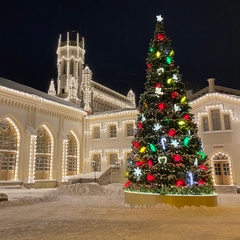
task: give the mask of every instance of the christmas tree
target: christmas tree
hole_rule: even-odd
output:
[[[163,20],[161,16],[157,16],[157,22],[153,38],[150,42],[148,57],[146,61],[147,65],[147,73],[144,93],[140,96],[139,105],[139,112],[137,117],[135,133],[132,143],[132,156],[127,162],[127,167],[125,175],[128,180],[124,185],[125,191],[144,192],[164,194],[189,194],[193,195],[210,194],[214,193],[213,183],[210,169],[207,162],[207,157],[204,153],[202,147],[202,143],[197,134],[197,126],[194,120],[193,114],[190,113],[191,108],[186,95],[186,90],[178,67],[174,67],[174,51],[171,46],[171,42],[164,31]]]

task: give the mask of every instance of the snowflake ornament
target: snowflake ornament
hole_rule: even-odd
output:
[[[172,77],[176,83],[177,81],[178,83],[179,79],[177,74],[173,74],[173,77]]]
[[[156,93],[160,95],[163,95],[162,88],[157,87],[155,90],[155,94]]]
[[[134,168],[134,174],[137,178],[139,180],[142,174],[142,172],[140,168],[138,166],[135,170]]]
[[[162,128],[162,124],[161,126],[158,122],[156,125],[155,123],[153,128],[156,132],[157,131]]]
[[[173,140],[171,140],[171,145],[172,145],[176,148],[178,148],[179,144],[177,140],[175,139]]]
[[[181,110],[181,108],[176,104],[174,104],[174,111],[176,112]]]

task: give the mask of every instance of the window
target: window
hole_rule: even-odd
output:
[[[204,117],[202,118],[203,124],[203,131],[209,131],[208,117]]]
[[[67,74],[67,61],[65,59],[63,62],[63,74]]]
[[[96,171],[100,172],[101,170],[101,155],[99,154],[94,154],[93,157],[93,161],[95,161],[95,170],[93,166],[92,171]]]
[[[214,164],[215,175],[221,175],[221,167],[219,163],[215,163],[217,164]]]
[[[96,126],[98,127],[94,127],[93,130],[93,139],[100,139],[100,126]]]
[[[74,72],[74,61],[72,59],[70,62],[70,72],[68,73],[73,74]]]
[[[115,152],[114,154],[110,154],[110,165],[115,165],[115,164],[118,160],[118,156]]]
[[[73,134],[72,133],[68,133],[70,134],[67,134],[68,141],[67,148],[67,175],[72,175],[77,174],[77,142]]]
[[[225,175],[230,175],[230,168],[229,163],[223,163],[224,176]]]
[[[131,158],[132,157],[132,153],[131,152],[127,152],[127,159]]]
[[[213,131],[221,130],[221,126],[220,117],[219,110],[211,110],[212,124]]]
[[[12,125],[6,120],[2,120],[0,123],[0,180],[14,180],[14,176],[16,163],[17,149],[17,135],[16,131]]]
[[[133,132],[133,124],[131,123],[132,124],[127,124],[126,131],[128,132],[126,133],[127,137],[133,136],[134,135]]]
[[[109,134],[110,138],[116,138],[116,126],[110,126],[109,128],[110,132],[110,136]]]
[[[50,177],[50,170],[51,150],[51,140],[50,135],[47,130],[43,127],[39,127],[37,131],[36,147],[35,164],[35,179],[49,179]]]
[[[230,119],[229,115],[225,114],[223,115],[224,117],[224,122],[225,130],[230,130],[231,129],[230,124]]]

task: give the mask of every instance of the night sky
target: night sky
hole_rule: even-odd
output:
[[[78,31],[81,37],[85,37],[85,62],[93,72],[93,80],[125,95],[126,95],[130,88],[138,95],[143,92],[146,73],[146,59],[150,40],[153,36],[156,20],[156,15],[162,15],[167,36],[172,40],[172,45],[175,52],[175,66],[180,66],[180,72],[187,87],[197,90],[207,86],[207,79],[213,76],[216,80],[216,84],[232,88],[240,89],[240,0],[108,0],[24,0],[20,1],[0,0],[0,76],[35,88],[47,92],[51,78],[57,79],[56,52],[59,34],[64,34],[68,31]]]

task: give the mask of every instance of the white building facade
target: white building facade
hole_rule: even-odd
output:
[[[69,183],[69,179],[74,176],[78,176],[95,171],[103,173],[107,171],[110,166],[118,165],[117,182],[125,183],[124,175],[126,162],[131,153],[131,144],[134,134],[134,126],[137,115],[134,92],[130,90],[126,97],[92,80],[92,72],[88,66],[83,67],[84,61],[84,40],[80,44],[78,34],[76,40],[71,41],[68,33],[66,41],[59,40],[58,49],[58,67],[57,90],[55,90],[54,80],[51,80],[48,94],[44,93],[32,88],[1,78],[0,81],[0,185],[18,184],[28,187],[53,187]],[[240,163],[239,159],[240,153],[240,91],[215,85],[214,79],[208,79],[209,86],[189,96],[190,102],[198,127],[198,134],[203,143],[204,151],[208,156],[209,163],[212,167],[215,186],[224,186],[226,191],[233,189],[233,193],[240,184]],[[95,163],[94,169],[91,162]]]

